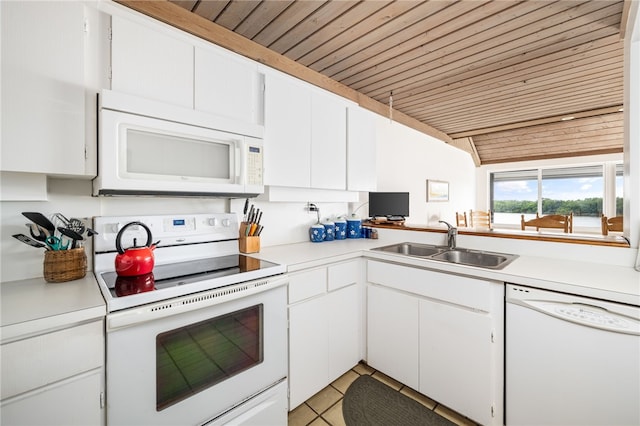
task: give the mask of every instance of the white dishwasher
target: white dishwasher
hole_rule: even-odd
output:
[[[561,426],[608,425],[640,425],[640,307],[609,302],[515,285],[507,284],[506,288],[505,421],[506,425],[556,425]]]

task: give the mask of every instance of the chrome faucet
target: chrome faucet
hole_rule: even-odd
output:
[[[439,223],[443,223],[447,225],[448,229],[447,234],[447,245],[449,249],[455,249],[456,247],[457,228],[454,227],[447,222],[439,219]]]

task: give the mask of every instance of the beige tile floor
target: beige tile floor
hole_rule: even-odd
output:
[[[315,395],[289,413],[288,420],[288,426],[345,426],[342,411],[342,398],[350,384],[361,375],[371,375],[394,389],[408,396],[456,424],[462,426],[477,426],[474,422],[404,385],[363,363],[360,363]]]

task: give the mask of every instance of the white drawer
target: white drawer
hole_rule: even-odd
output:
[[[102,366],[104,362],[104,346],[103,323],[102,320],[14,342],[0,346],[1,356],[1,386],[0,399],[4,399],[75,375]]]
[[[487,312],[491,312],[494,307],[492,301],[492,287],[494,282],[406,266],[368,260],[367,275],[368,282],[378,284],[430,298],[449,302]]]
[[[290,274],[289,279],[288,295],[290,304],[319,295],[326,293],[327,281],[327,270],[324,268],[315,269],[298,273]]]
[[[62,381],[42,389],[37,390],[3,401],[0,410],[0,424],[16,426],[26,425],[69,426],[84,426],[93,425],[98,426],[104,424],[104,410],[100,408],[100,397],[104,372],[100,368],[70,379]]]
[[[328,267],[328,291],[332,291],[359,282],[361,261],[357,260],[351,261],[334,265]]]

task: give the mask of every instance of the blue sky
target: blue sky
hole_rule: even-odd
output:
[[[599,177],[592,178],[550,179],[543,180],[543,198],[549,198],[559,200],[575,200],[587,198],[599,197],[603,197],[603,178]],[[495,187],[494,200],[528,200],[533,201],[537,200],[537,180],[524,180],[518,181],[499,182],[495,183]],[[616,194],[622,194],[622,178],[616,179]]]

